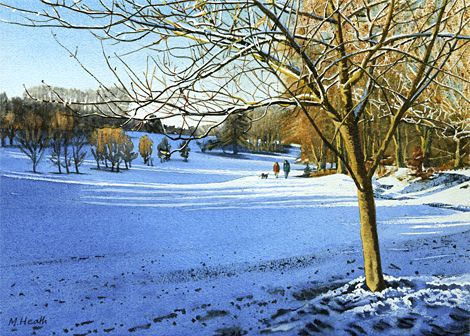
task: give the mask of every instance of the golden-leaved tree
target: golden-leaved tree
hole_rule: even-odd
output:
[[[121,128],[109,127],[103,127],[94,130],[90,139],[91,151],[97,163],[97,168],[100,169],[100,162],[104,162],[108,168],[108,160],[111,165],[111,171],[114,172],[115,167],[117,172],[119,172],[120,164],[122,161],[126,161],[125,156],[126,147],[131,150],[129,144],[129,138]]]
[[[145,164],[150,165],[151,163],[151,157],[153,150],[153,142],[146,134],[145,136],[141,137],[139,143],[139,150],[140,154],[143,159]]]

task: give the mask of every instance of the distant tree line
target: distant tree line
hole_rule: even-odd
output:
[[[77,174],[83,158],[82,152],[85,143],[90,142],[96,129],[114,128],[126,131],[139,129],[150,133],[187,134],[195,129],[184,130],[169,126],[163,126],[159,118],[152,118],[142,125],[140,120],[131,120],[113,115],[117,107],[100,107],[99,113],[95,113],[94,106],[85,105],[73,110],[63,104],[49,102],[58,94],[64,100],[75,102],[79,101],[88,102],[107,99],[104,93],[42,86],[28,89],[28,93],[35,96],[35,101],[26,94],[21,98],[8,99],[5,93],[0,94],[0,136],[1,146],[13,145],[15,138],[24,151],[33,162],[33,171],[46,152],[45,148],[50,147],[50,160],[60,173],[74,167]],[[219,127],[211,129],[209,133],[214,139],[196,141],[203,152],[217,148],[237,154],[241,150],[256,152],[282,152],[288,144],[298,144],[302,147],[299,161],[306,163],[314,163],[319,171],[324,171],[329,167],[341,173],[347,172],[343,162],[327,147],[308,121],[305,114],[279,107],[256,109],[247,113],[231,114]],[[469,162],[468,151],[469,141],[466,137],[455,140],[452,136],[419,120],[405,119],[397,127],[390,146],[386,150],[380,168],[385,164],[400,167],[412,166],[419,171],[432,167],[447,169],[468,166]],[[377,108],[366,109],[359,127],[361,135],[361,143],[366,161],[373,161],[390,125],[387,116],[378,114]],[[312,111],[325,136],[336,139],[333,142],[339,153],[345,152],[340,134],[322,110]],[[139,149],[145,164],[153,164],[151,153],[153,144],[148,138],[144,145],[140,144]],[[162,162],[169,161],[171,145],[163,143],[157,146],[157,154]],[[112,146],[107,149],[106,154],[95,152],[95,160],[101,160],[106,166],[115,161],[105,157],[112,154],[111,148],[117,148],[122,145]],[[189,147],[185,141],[180,144],[179,152],[186,161],[189,154]],[[199,126],[198,134],[205,134],[212,125]],[[131,161],[122,159],[126,166],[130,166]],[[122,105],[118,107],[122,112],[128,107]],[[119,97],[120,92],[108,93]],[[116,169],[120,169],[116,161]]]
[[[210,130],[211,125],[200,126],[198,130],[198,134],[203,134],[207,132],[216,139],[201,140],[196,142],[200,148],[202,152],[209,151],[220,147],[223,151],[230,150],[233,154],[237,154],[241,150],[255,152],[284,152],[284,148],[288,143],[285,133],[280,126],[282,114],[282,110],[276,107],[268,109],[257,109],[248,113],[240,113],[231,115],[219,126]]]
[[[41,122],[39,127],[43,130],[48,132],[51,136],[55,129],[79,130],[89,134],[96,128],[107,126],[120,127],[125,130],[136,130],[151,133],[163,133],[163,126],[159,119],[154,118],[145,123],[138,119],[130,119],[116,112],[127,112],[128,107],[123,104],[118,108],[109,104],[103,106],[95,105],[86,105],[92,102],[98,102],[109,98],[110,93],[88,90],[84,92],[79,90],[44,86],[37,86],[26,90],[28,94],[24,94],[22,98],[16,97],[9,99],[5,93],[0,93],[0,140],[1,146],[9,145],[13,145],[13,141],[17,132],[29,127],[30,118],[39,118]],[[58,97],[65,102],[83,102],[84,104],[71,108],[67,105],[59,102]],[[119,97],[119,91],[114,94]],[[31,99],[29,95],[33,96],[36,99]]]
[[[218,127],[210,130],[209,135],[216,138],[196,141],[202,152],[210,151],[217,148],[237,154],[240,149],[253,152],[283,152],[286,146],[293,144],[301,145],[301,153],[298,161],[305,163],[314,163],[319,171],[326,171],[327,167],[345,174],[346,169],[335,153],[328,148],[308,121],[305,114],[277,107],[266,109],[258,109],[245,114],[237,114],[231,115]],[[384,165],[394,165],[399,168],[408,167],[423,170],[432,167],[440,169],[458,169],[469,165],[469,150],[470,142],[468,138],[454,138],[450,132],[444,132],[440,129],[410,118],[405,118],[398,126],[390,146],[386,150],[378,170],[381,174]],[[379,114],[372,109],[367,109],[359,128],[363,150],[366,162],[371,162],[377,153],[390,125],[389,117]],[[342,140],[334,125],[326,116],[325,112],[318,109],[312,112],[328,139],[334,138],[333,143],[336,147],[338,152],[345,152]],[[206,125],[198,129],[198,134],[204,134],[210,129],[210,125]]]
[[[92,145],[96,138],[96,130],[113,130],[106,139],[107,143],[105,152],[101,147],[93,154],[97,160],[102,159],[105,164],[110,163],[113,171],[115,165],[118,172],[121,160],[125,163],[126,167],[130,167],[130,162],[138,156],[132,152],[133,143],[128,136],[123,134],[125,130],[138,130],[151,133],[161,133],[163,129],[160,120],[154,118],[149,122],[144,123],[140,120],[133,120],[125,117],[111,116],[112,112],[110,108],[102,108],[99,114],[88,105],[73,109],[66,105],[53,100],[52,91],[63,99],[69,101],[80,101],[89,102],[93,99],[107,99],[99,94],[93,94],[91,90],[84,92],[72,89],[35,87],[27,90],[29,94],[25,94],[23,98],[16,97],[9,99],[5,93],[0,93],[0,143],[2,147],[17,145],[23,153],[31,159],[34,173],[39,162],[48,154],[50,163],[57,168],[58,173],[70,173],[72,167],[77,174],[86,156],[86,144]],[[28,98],[31,93],[35,95],[35,99]],[[109,115],[103,115],[104,110]]]

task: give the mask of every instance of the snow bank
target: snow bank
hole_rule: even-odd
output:
[[[398,172],[386,177],[376,179],[374,191],[376,198],[382,199],[405,200],[420,200],[417,202],[408,202],[408,204],[426,204],[432,206],[443,208],[447,208],[466,212],[470,211],[470,190],[468,189],[470,185],[470,171],[466,170],[443,172],[435,174],[432,179],[426,180],[407,175],[408,169],[400,169]]]
[[[280,331],[286,332],[290,335],[361,335],[365,334],[396,335],[463,335],[470,332],[469,322],[470,314],[470,275],[442,279],[426,277],[410,277],[396,278],[387,276],[386,280],[388,288],[380,293],[373,293],[368,290],[365,284],[364,278],[356,279],[338,288],[332,288],[327,293],[319,295],[301,307],[292,311],[280,310],[269,322],[271,326],[265,329],[262,333],[268,333]]]

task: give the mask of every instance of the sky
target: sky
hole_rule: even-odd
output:
[[[69,53],[54,40],[52,33],[56,34],[60,42],[74,52],[78,45],[78,56],[88,68],[106,82],[113,82],[112,76],[105,70],[106,66],[101,50],[101,43],[87,31],[75,31],[56,28],[33,28],[14,25],[3,22],[21,19],[18,12],[0,7],[0,45],[0,92],[6,92],[8,97],[22,96],[24,89],[23,85],[30,87],[42,84],[43,79],[48,85],[86,90],[99,88],[97,82],[81,68],[77,61],[70,57]],[[10,0],[9,4],[14,4],[19,2]]]
[[[90,89],[97,90],[100,84],[83,69],[80,65],[54,38],[52,34],[55,34],[59,42],[69,49],[73,54],[77,50],[77,57],[82,64],[106,86],[111,86],[117,81],[105,62],[101,42],[88,31],[45,27],[36,28],[13,25],[5,22],[28,22],[21,17],[20,12],[0,6],[0,92],[6,92],[8,97],[23,96],[24,86],[29,87],[42,85],[42,81],[52,86],[85,90]],[[132,50],[132,46],[128,44],[121,44],[110,48],[110,42],[103,41],[107,55],[111,55],[110,61],[113,67],[118,66],[118,71],[123,68],[119,60],[114,57],[113,53],[123,54]],[[141,54],[130,54],[123,59],[138,70],[145,70],[146,60]],[[11,6],[24,7],[35,10],[39,9],[37,2],[20,0],[2,0],[1,2]],[[74,17],[72,21],[76,24],[84,24],[79,17]]]

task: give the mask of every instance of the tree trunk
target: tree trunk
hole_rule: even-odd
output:
[[[232,146],[233,154],[236,154],[234,155],[238,154],[238,149],[236,141],[234,141],[233,143],[232,141]]]
[[[455,158],[454,167],[452,168],[457,169],[461,168],[462,162],[461,157],[462,159],[460,152],[460,139],[457,139],[456,144]]]
[[[365,160],[372,160],[372,155],[373,157],[371,143],[371,137],[370,135],[371,131],[370,122],[368,119],[364,119],[363,126],[363,130],[362,134],[363,136],[363,144],[364,150]]]
[[[331,152],[330,165],[330,169],[333,169],[334,164],[336,164],[336,156],[334,152],[333,151],[329,151]],[[335,167],[336,169],[336,166]]]
[[[370,180],[363,179],[361,178],[364,191],[358,190],[358,200],[361,224],[361,238],[362,240],[365,269],[366,283],[370,290],[375,292],[384,290],[386,287],[383,277],[381,263],[379,244],[376,221],[376,217],[375,204],[372,183]]]
[[[398,124],[396,133],[393,137],[395,145],[395,163],[397,168],[402,168],[406,167],[404,158],[403,153],[403,148],[402,143],[403,145],[401,130],[401,124]]]
[[[68,174],[70,173],[69,169],[70,159],[71,158],[65,157],[64,162],[65,163],[66,173]]]
[[[9,145],[12,146],[13,144],[13,140],[15,133],[15,131],[14,130],[10,130],[8,135],[9,139]]]
[[[57,154],[57,163],[59,174],[63,173],[61,172],[61,168],[60,153],[60,146],[59,149],[59,154]]]
[[[336,137],[336,146],[338,153],[339,153],[344,157],[342,158],[346,158],[345,155],[346,155],[344,145],[343,140],[340,134],[340,132],[339,131]],[[347,174],[347,171],[346,166],[345,166],[343,161],[338,157],[337,158],[337,173],[342,174]],[[343,127],[342,125],[341,129]]]
[[[424,159],[423,164],[425,168],[430,166],[429,165],[429,158],[431,154],[432,133],[432,129],[428,127],[416,125],[416,127],[420,135],[421,145],[421,149]]]
[[[348,155],[348,161],[353,172],[357,179],[358,183],[362,186],[362,190],[358,189],[358,201],[361,225],[361,236],[363,249],[366,280],[367,285],[371,291],[376,292],[381,291],[386,288],[385,282],[383,278],[381,263],[377,230],[375,205],[372,182],[367,176],[366,164],[364,161],[364,154],[363,154],[357,125],[352,119],[349,122],[341,127],[341,132]]]
[[[311,144],[311,149],[313,158],[315,162],[317,172],[318,171],[320,170],[320,161],[317,156],[313,144]]]
[[[327,155],[327,151],[328,149],[325,143],[322,143],[322,146],[320,150],[320,170],[322,171],[326,171]]]

